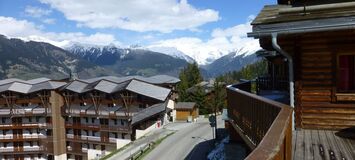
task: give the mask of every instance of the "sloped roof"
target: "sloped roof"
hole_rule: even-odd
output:
[[[110,81],[115,83],[119,83],[134,79],[142,81],[149,83],[156,84],[174,84],[180,82],[180,81],[178,78],[166,75],[158,75],[149,77],[135,76],[130,76],[120,77],[110,76],[98,77],[84,80],[82,79],[80,80],[89,83],[93,83],[93,82],[101,80],[105,80]]]
[[[253,37],[258,37],[265,36],[271,33],[282,33],[287,34],[301,32],[311,32],[328,29],[337,30],[348,29],[355,26],[355,2],[344,2],[342,3],[336,3],[316,5],[305,6],[277,5],[269,5],[265,6],[252,23],[253,27],[253,32],[248,34],[248,36]]]
[[[137,123],[150,117],[165,111],[166,107],[166,103],[158,103],[160,104],[156,104],[149,107],[140,111],[140,112],[134,115],[133,115],[131,124],[133,125]]]
[[[19,79],[11,78],[11,79],[0,80],[0,92],[11,91],[26,94],[36,92],[42,90],[50,90],[57,89],[65,85],[67,83],[63,82],[59,82],[51,80],[47,78],[43,78],[33,79],[27,81]]]
[[[196,103],[194,102],[180,102],[176,103],[176,104],[174,109],[193,109],[195,107]]]
[[[166,88],[161,87],[147,83],[140,81],[135,80],[131,80],[131,81],[126,88],[128,90],[135,93],[139,94],[156,99],[163,101],[165,100],[170,93],[171,90]]]
[[[85,80],[75,80],[61,89],[65,90],[69,90],[78,93],[82,93],[94,90],[100,91],[109,94],[125,90],[149,97],[162,101],[164,101],[170,94],[171,90],[166,88],[155,85],[145,81],[137,80],[136,77],[123,77],[121,78],[117,77],[110,76],[106,77],[101,77]]]

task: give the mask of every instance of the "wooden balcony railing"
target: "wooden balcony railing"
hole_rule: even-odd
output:
[[[230,123],[244,141],[252,151],[246,159],[287,159],[287,160],[291,159],[292,137],[292,108],[288,106],[250,93],[250,81],[236,85],[227,87],[228,114]]]
[[[259,90],[274,90],[287,91],[289,88],[289,82],[287,77],[273,77],[275,78],[268,76],[264,76],[262,77],[258,77],[256,80],[256,85],[257,91],[259,94]]]

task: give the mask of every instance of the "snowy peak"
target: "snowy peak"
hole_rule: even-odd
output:
[[[242,46],[231,53],[228,54],[235,54],[231,57],[235,58],[235,57],[243,55],[243,57],[245,57],[253,54],[260,49],[261,49],[259,45],[259,42],[257,40],[244,44],[246,45]]]
[[[69,46],[65,47],[65,49],[79,56],[84,57],[96,57],[96,58],[101,56],[104,54],[114,54],[118,55],[121,59],[125,57],[124,56],[128,54],[133,50],[138,50],[155,52],[170,56],[175,58],[184,60],[188,62],[189,63],[193,63],[194,59],[184,53],[173,47],[146,47],[148,48],[138,45],[132,45],[126,48],[122,48],[118,47],[113,44],[106,46],[95,45],[91,45],[75,43]]]
[[[176,58],[185,60],[189,63],[193,63],[195,60],[189,56],[184,53],[180,51],[176,48],[174,47],[148,47],[147,49],[151,51],[165,54]]]

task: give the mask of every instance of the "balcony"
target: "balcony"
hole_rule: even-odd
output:
[[[76,141],[85,142],[89,141],[96,142],[114,143],[116,144],[117,140],[117,138],[108,137],[94,136],[90,136],[82,135],[80,136],[72,134],[66,134],[66,138],[69,139]]]
[[[228,121],[234,129],[252,151],[248,156],[247,159],[291,159],[292,155],[292,113],[293,111],[291,107],[251,93],[250,94],[251,82],[245,82],[237,85],[227,87],[228,115],[229,119]]]
[[[12,109],[12,115],[10,115],[11,111],[9,108],[1,108],[0,111],[0,116],[10,116],[14,117],[31,116],[45,116],[49,114],[51,113],[51,109],[49,108],[47,108],[47,114],[46,113],[46,109],[42,107],[35,108],[38,106],[30,106],[28,107],[16,107]]]
[[[14,152],[14,148],[12,147],[7,147],[5,148],[1,147],[0,149],[0,153],[7,153],[11,152],[9,153]]]
[[[22,147],[9,147],[3,148],[5,147],[0,148],[0,153],[4,154],[8,153],[7,154],[11,153],[9,154],[24,154],[35,153],[33,152],[37,153],[41,153],[45,151],[44,148],[45,147],[39,146],[26,146]]]
[[[26,134],[20,135],[7,134],[5,135],[0,135],[0,142],[5,142],[22,141],[35,141],[40,139],[44,139],[48,137],[47,136],[38,134],[34,134],[30,135]]]
[[[65,124],[66,128],[81,129],[90,130],[99,131],[116,132],[130,133],[131,131],[129,127],[127,126],[113,126],[109,125],[91,124],[73,123],[67,123]]]
[[[82,136],[70,134],[66,134],[67,139],[71,139],[77,141],[84,141],[84,142],[88,141],[101,142],[101,137],[99,136],[92,136],[80,135]]]
[[[15,123],[17,124],[11,123],[5,123],[7,124],[0,123],[0,129],[4,130],[5,129],[21,129],[38,128],[48,128],[52,127],[52,124],[48,123],[29,122],[27,123]]]
[[[251,152],[245,159],[284,159],[289,160],[293,159],[297,160],[302,159],[353,159],[355,153],[351,150],[355,147],[355,140],[348,139],[336,136],[335,131],[327,130],[320,130],[302,129],[292,131],[292,117],[293,109],[289,106],[255,94],[250,93],[251,89],[251,82],[246,82],[227,87],[228,115],[229,119],[227,121],[228,123],[239,136],[247,145]]]
[[[121,106],[111,107],[106,107],[102,106],[98,112],[99,113],[96,113],[93,105],[82,106],[76,105],[74,105],[70,107],[62,107],[62,114],[68,116],[72,116],[91,117],[112,118],[122,117],[126,117],[125,110],[126,109]],[[136,113],[140,111],[141,110],[143,110],[137,106],[132,106],[130,109],[130,113],[129,113],[131,116]]]

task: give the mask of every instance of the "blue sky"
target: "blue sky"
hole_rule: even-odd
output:
[[[258,13],[264,5],[276,3],[276,0],[250,0],[246,1],[238,0],[0,0],[0,33],[10,37],[16,37],[29,40],[45,41],[58,46],[64,46],[74,42],[103,45],[111,43],[122,46],[128,46],[134,44],[138,44],[144,46],[153,46],[174,47],[183,52],[196,52],[192,54],[207,52],[228,52],[249,41],[244,40],[246,32],[250,31],[250,16]],[[192,49],[200,46],[206,48],[210,48],[210,50]],[[188,46],[191,43],[195,44]]]

